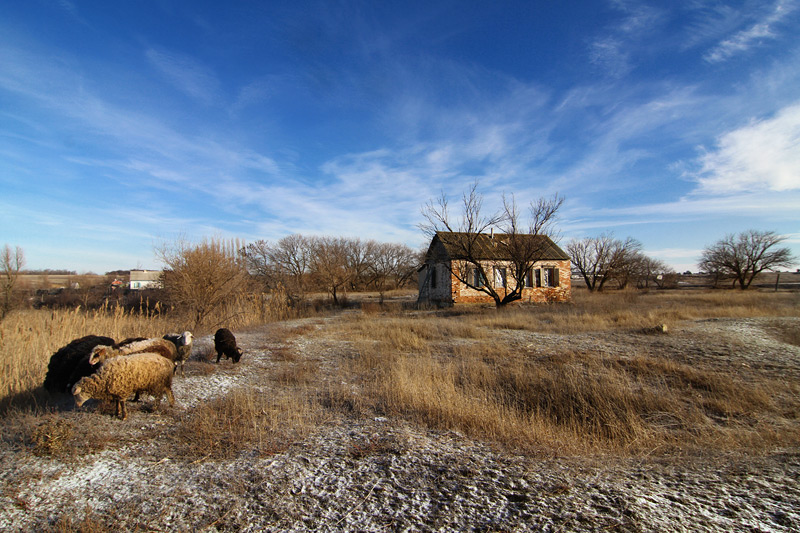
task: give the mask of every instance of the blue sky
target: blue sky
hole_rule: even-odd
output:
[[[645,251],[680,270],[694,269],[702,248],[730,233],[753,229],[777,231],[800,256],[800,0],[648,2],[641,1],[417,2],[260,2],[27,0],[0,3],[0,242],[23,247],[29,268],[67,268],[80,272],[159,267],[153,248],[182,236],[275,240],[292,233],[345,236],[423,246],[420,207],[445,190],[454,200],[477,179],[488,210],[499,206],[503,192],[523,204],[557,192],[566,199],[560,215],[561,241],[608,232],[642,241]]]

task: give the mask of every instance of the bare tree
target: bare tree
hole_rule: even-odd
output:
[[[290,301],[295,303],[300,302],[305,298],[307,282],[312,255],[312,241],[298,233],[281,238],[274,246],[261,239],[244,247],[244,254],[249,270],[255,275],[261,279],[264,286],[271,290],[281,286],[288,294]]]
[[[0,302],[0,321],[13,309],[15,303],[14,296],[14,289],[18,279],[21,269],[24,267],[25,261],[23,249],[16,245],[13,251],[9,245],[5,244],[0,257],[0,288],[2,291],[2,302]]]
[[[243,291],[249,278],[242,262],[227,245],[218,241],[211,241],[193,245],[181,239],[173,244],[166,244],[155,251],[166,267],[163,278],[163,285],[170,302],[178,308],[186,311],[191,315],[195,329],[207,318],[214,309]]]
[[[339,305],[339,295],[351,278],[352,271],[348,266],[348,259],[351,247],[346,238],[336,237],[315,237],[311,239],[311,254],[310,268],[312,275],[331,296],[335,305]]]
[[[677,275],[672,268],[662,261],[640,253],[636,263],[636,268],[637,286],[641,288],[648,288],[651,282],[655,284],[658,288],[665,288],[677,282]]]
[[[521,299],[527,276],[533,266],[550,248],[552,240],[543,238],[546,232],[553,229],[557,213],[564,200],[556,195],[549,199],[543,198],[531,203],[527,220],[523,219],[513,197],[503,197],[503,211],[487,215],[483,210],[483,196],[477,191],[478,185],[476,181],[462,196],[461,215],[454,220],[450,215],[448,200],[444,192],[435,202],[428,202],[423,208],[422,213],[427,222],[419,227],[431,237],[438,234],[447,240],[448,247],[454,251],[453,261],[448,265],[451,275],[470,288],[489,295],[498,307]],[[487,233],[493,235],[495,228],[499,230],[497,241],[503,248],[502,261],[488,256],[485,241]],[[492,283],[486,283],[492,269],[501,267],[511,271],[500,292]]]
[[[353,239],[343,239],[347,250],[346,257],[346,267],[348,274],[348,285],[355,290],[360,286],[363,288],[367,282],[367,275],[374,260],[375,254],[379,245],[380,244],[373,240],[364,241],[357,238]]]
[[[703,271],[717,275],[734,279],[734,287],[738,281],[740,290],[746,290],[758,274],[765,270],[770,270],[780,267],[790,266],[796,260],[788,247],[776,248],[779,243],[783,242],[786,238],[777,234],[773,231],[748,230],[737,235],[730,234],[712,245],[704,249],[698,266]]]
[[[620,288],[624,288],[634,275],[637,263],[641,256],[641,244],[634,239],[628,238],[624,241],[614,238],[612,234],[603,234],[599,236],[581,239],[574,239],[567,244],[566,248],[574,268],[581,274],[589,291],[602,291],[608,281],[616,280]]]
[[[385,293],[391,279],[397,286],[411,275],[417,264],[417,253],[407,246],[402,244],[381,243],[376,246],[370,261],[370,270],[372,277],[372,282],[380,294],[380,302],[383,303]]]

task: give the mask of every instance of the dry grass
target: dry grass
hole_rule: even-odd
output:
[[[458,312],[471,323],[495,329],[512,329],[563,334],[567,334],[623,328],[635,329],[650,327],[656,324],[665,324],[671,327],[679,321],[726,317],[739,318],[774,316],[800,316],[800,292],[767,293],[755,291],[618,291],[606,293],[590,293],[585,290],[575,290],[572,304],[557,304],[538,306],[514,306],[489,312],[483,309],[473,308]]]
[[[640,356],[631,358],[605,357],[598,354],[565,352],[535,359],[500,353],[494,345],[482,342],[459,350],[458,357],[439,357],[427,355],[403,355],[386,359],[372,355],[370,363],[361,367],[370,371],[370,377],[364,379],[364,390],[375,409],[433,427],[458,430],[474,437],[485,438],[524,449],[545,449],[579,453],[601,448],[631,451],[702,446],[748,447],[754,444],[790,444],[797,430],[784,433],[772,422],[780,417],[779,409],[771,399],[771,394],[783,385],[774,382],[748,383],[712,370],[683,365],[664,359]]]
[[[323,410],[306,396],[289,392],[284,394],[266,394],[253,390],[238,389],[218,400],[199,406],[190,412],[177,428],[175,451],[177,458],[198,460],[233,458],[245,450],[262,455],[270,455],[284,450],[293,442],[304,437],[320,422]]]
[[[121,308],[86,311],[79,308],[74,310],[26,310],[13,313],[0,323],[0,353],[4,354],[0,361],[0,372],[3,377],[0,387],[0,400],[16,394],[30,392],[42,384],[50,357],[54,352],[74,339],[91,334],[105,335],[117,339],[139,336],[148,337],[160,336],[167,332],[178,329],[179,325],[170,320],[167,315],[132,312],[127,312]]]
[[[240,390],[190,411],[176,426],[179,456],[199,459],[232,457],[248,448],[267,455],[306,435],[331,409],[359,416],[377,412],[401,417],[429,427],[452,429],[526,450],[555,450],[578,453],[610,449],[632,451],[713,447],[758,448],[797,442],[798,386],[771,380],[754,372],[734,375],[701,365],[690,365],[630,349],[623,356],[561,349],[545,355],[512,348],[502,329],[569,335],[588,331],[637,330],[663,323],[671,326],[681,320],[719,317],[800,316],[800,295],[793,293],[745,293],[728,291],[681,293],[616,293],[596,295],[578,291],[573,304],[495,309],[463,307],[435,312],[373,311],[348,315],[332,325],[277,326],[272,329],[267,347],[278,367],[270,376],[275,393]],[[181,327],[162,315],[129,314],[116,309],[99,312],[73,311],[18,312],[0,325],[4,395],[29,391],[41,385],[51,353],[74,338],[93,332],[119,338],[130,336],[155,336]],[[322,335],[348,342],[332,380],[320,380],[320,363],[294,351],[292,340],[320,329]],[[39,417],[25,433],[41,453],[59,454],[71,440],[62,426]],[[796,344],[796,333],[776,318],[775,336]],[[198,374],[213,374],[217,366],[201,360],[191,362]]]
[[[741,377],[700,365],[683,364],[669,358],[636,353],[635,345],[623,356],[561,351],[543,357],[512,349],[499,330],[508,329],[567,334],[618,329],[641,331],[655,324],[673,324],[680,320],[716,317],[800,316],[797,294],[715,293],[581,295],[574,304],[501,309],[461,308],[412,316],[364,314],[340,326],[338,334],[351,339],[353,348],[342,366],[342,379],[361,384],[359,389],[341,387],[328,392],[339,405],[358,413],[371,410],[403,417],[426,426],[455,430],[523,449],[543,449],[577,453],[611,449],[638,452],[660,449],[756,448],[795,443],[798,405],[778,404],[773,398],[797,398],[791,385],[754,374]]]
[[[120,307],[104,308],[93,310],[78,308],[71,310],[22,310],[13,312],[0,322],[0,375],[4,376],[0,384],[0,407],[16,395],[26,395],[35,400],[35,389],[43,383],[50,357],[57,350],[77,338],[91,334],[107,336],[119,340],[129,337],[153,337],[188,329],[189,319],[173,312],[163,312],[158,305],[153,313],[144,306],[137,310],[128,311]],[[213,332],[221,324],[233,329],[240,329],[297,316],[297,311],[281,305],[279,300],[264,298],[260,295],[245,295],[220,305],[209,319],[209,330],[194,330],[195,336]]]

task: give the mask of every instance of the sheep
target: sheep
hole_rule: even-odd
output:
[[[214,337],[215,349],[217,353],[216,363],[218,364],[222,355],[225,355],[226,359],[231,358],[234,363],[238,363],[242,355],[242,350],[237,346],[235,337],[227,328],[219,328],[216,332]]]
[[[109,345],[100,345],[95,347],[92,351],[89,358],[89,364],[95,366],[117,356],[148,352],[158,354],[174,363],[177,359],[178,355],[178,350],[173,343],[161,338],[153,338],[149,339],[141,339],[125,344],[111,346]]]
[[[81,378],[72,388],[72,393],[78,407],[82,406],[88,399],[115,401],[115,415],[123,420],[127,418],[126,400],[133,394],[146,393],[154,395],[157,405],[165,393],[172,407],[176,402],[171,388],[173,376],[173,363],[158,353],[136,353],[116,357],[106,360],[95,374]]]
[[[191,332],[186,331],[182,334],[166,334],[163,338],[172,342],[177,347],[178,353],[177,362],[179,363],[181,376],[184,376],[184,362],[190,357],[193,341],[193,336]],[[177,373],[177,364],[175,369]]]
[[[72,341],[55,352],[50,359],[43,387],[50,392],[68,393],[74,384],[82,377],[91,373],[92,369],[88,362],[88,357],[92,349],[98,345],[112,345],[116,342],[109,337],[94,335],[88,335]]]

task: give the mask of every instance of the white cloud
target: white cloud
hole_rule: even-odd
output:
[[[774,9],[749,27],[722,41],[705,55],[704,59],[711,63],[722,62],[739,53],[744,52],[766,39],[772,39],[777,37],[775,26],[798,7],[797,3],[793,0],[779,0],[775,5]]]
[[[719,138],[716,150],[705,154],[700,158],[702,168],[695,176],[700,186],[698,193],[727,194],[758,190],[785,191],[800,189],[800,102],[783,109],[770,119],[755,122],[743,127],[724,134]]]

